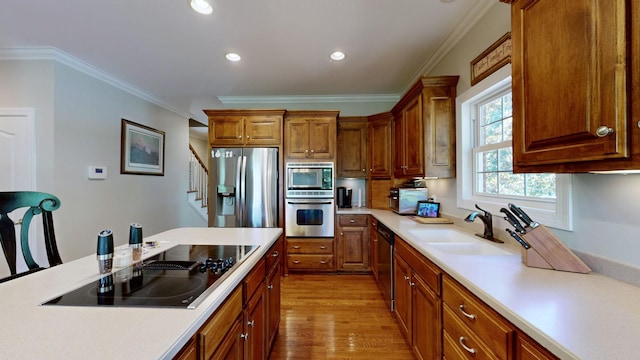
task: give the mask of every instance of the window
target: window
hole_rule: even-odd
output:
[[[571,176],[551,174],[513,174],[512,133],[512,104],[510,66],[505,66],[457,98],[457,103],[459,155],[461,159],[458,163],[458,207],[475,211],[475,204],[495,214],[499,213],[499,209],[512,202],[521,206],[537,221],[546,225],[571,231]]]

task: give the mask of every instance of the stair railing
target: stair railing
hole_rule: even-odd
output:
[[[189,159],[189,192],[196,192],[196,200],[202,201],[202,207],[208,207],[208,170],[204,163],[200,158],[193,147],[189,145],[190,152]]]

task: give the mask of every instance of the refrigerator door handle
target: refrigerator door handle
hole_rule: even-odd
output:
[[[234,226],[238,227],[242,225],[242,208],[241,204],[242,194],[243,191],[242,186],[243,182],[241,181],[242,177],[242,156],[238,156],[236,160],[236,177],[235,184],[236,188],[235,201],[235,217]]]
[[[246,215],[246,182],[247,184],[246,177],[247,176],[246,161],[247,157],[243,154],[243,155],[239,157],[240,165],[241,169],[240,170],[240,196],[239,200],[240,204],[240,213],[239,222],[240,222],[239,226],[243,227],[247,226],[247,220],[245,219]]]

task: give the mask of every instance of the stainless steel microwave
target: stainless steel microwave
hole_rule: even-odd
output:
[[[286,198],[334,198],[334,164],[331,162],[310,162],[308,163],[286,163]]]
[[[418,201],[428,199],[428,188],[393,188],[390,190],[389,203],[389,207],[395,212],[399,214],[416,214]]]

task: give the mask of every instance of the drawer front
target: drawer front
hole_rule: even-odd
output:
[[[265,267],[265,260],[261,259],[258,263],[245,278],[243,281],[244,299],[245,304],[251,297],[256,290],[261,287],[263,281],[265,277],[266,272]]]
[[[368,226],[368,215],[338,215],[338,226],[343,227],[364,227]]]
[[[454,359],[463,357],[463,359],[486,360],[498,360],[502,359],[506,360],[507,353],[497,349],[493,349],[496,353],[499,352],[503,354],[498,356],[486,348],[485,344],[468,328],[461,322],[449,307],[443,306],[443,317],[444,329],[443,333],[445,337],[443,352],[445,357]]]
[[[308,240],[288,240],[287,249],[288,254],[334,254],[333,245],[333,239],[310,239]]]
[[[235,319],[241,314],[243,308],[242,297],[242,290],[239,286],[227,299],[224,303],[208,321],[199,333],[199,338],[198,342],[200,347],[200,354],[207,359],[211,357],[233,324]]]
[[[304,270],[327,271],[334,271],[334,255],[302,255],[296,254],[294,255],[288,255],[288,268],[291,270]]]
[[[443,301],[450,311],[451,315],[463,323],[502,358],[507,358],[507,350],[512,348],[514,341],[514,336],[515,332],[514,328],[499,315],[478,299],[477,299],[465,289],[451,279],[445,277],[443,281]]]
[[[442,273],[440,269],[423,255],[420,253],[399,237],[396,237],[395,246],[395,251],[401,255],[414,270],[435,293],[439,295],[441,294],[441,285]]]
[[[283,241],[280,239],[275,243],[266,255],[266,267],[267,271],[271,271],[273,264],[280,262],[284,255],[283,248]]]

